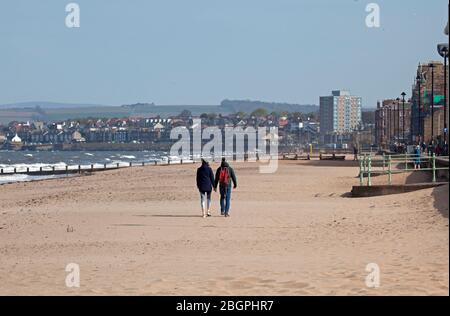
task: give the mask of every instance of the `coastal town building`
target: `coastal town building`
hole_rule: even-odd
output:
[[[362,98],[357,96],[352,96],[349,91],[339,90],[332,91],[332,96],[326,96],[320,97],[320,133],[325,143],[326,141],[325,136],[351,134],[352,132],[360,127],[362,119]]]
[[[15,144],[19,144],[22,143],[22,139],[16,134],[11,140],[11,143]]]
[[[429,142],[432,134],[430,126],[435,125],[433,136],[436,138],[442,137],[444,133],[443,127],[444,125],[444,117],[437,114],[444,108],[444,93],[445,89],[444,76],[444,66],[442,62],[433,61],[419,65],[416,72],[416,80],[412,88],[412,101],[411,126],[411,141],[416,142],[422,141]],[[431,123],[432,103],[432,94],[434,103],[434,111],[437,118],[436,125]],[[447,82],[448,84],[448,65],[447,67]],[[447,108],[449,99],[447,97]]]
[[[320,125],[318,122],[307,120],[308,121],[294,122],[290,123],[288,131],[291,135],[292,139],[291,143],[306,144],[318,144],[320,139]]]
[[[203,114],[199,117],[185,114],[168,118],[154,117],[145,118],[139,117],[111,118],[107,119],[95,118],[49,122],[35,121],[23,123],[19,122],[11,122],[1,129],[6,137],[4,143],[11,144],[11,140],[17,135],[21,140],[22,149],[35,150],[52,150],[89,148],[93,150],[100,148],[101,150],[119,148],[141,148],[138,144],[145,144],[147,148],[165,148],[174,142],[170,137],[171,131],[177,127],[183,127],[192,128],[193,120],[200,118],[202,123],[202,128],[215,127],[222,129],[227,127],[243,129],[264,127],[268,129],[274,127],[278,129],[277,139],[270,139],[270,145],[276,143],[282,146],[293,146],[302,147],[306,144],[320,144],[320,125],[314,113],[305,114],[296,112],[292,113],[287,112],[279,113],[273,112],[269,114],[255,111],[251,114],[239,113],[227,115]],[[1,142],[0,148],[5,147]]]
[[[407,142],[410,137],[411,131],[411,108],[412,106],[410,102],[405,102],[404,112],[403,109],[403,104],[402,100],[392,99],[388,99],[377,103],[377,108],[375,112],[375,143],[383,148],[387,148],[390,143],[401,142]]]
[[[72,134],[72,141],[75,142],[84,142],[86,141],[84,137],[83,137],[79,131],[74,131]]]
[[[434,139],[438,141],[439,142],[443,141],[444,119],[444,112],[443,108],[439,108],[439,109],[434,111],[434,115],[429,114],[423,119],[424,137],[425,140],[431,140],[433,134]],[[434,122],[432,122],[432,117],[434,117]],[[432,135],[432,131],[433,129],[433,133]]]

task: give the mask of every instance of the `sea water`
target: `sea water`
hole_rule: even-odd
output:
[[[61,175],[35,176],[19,174],[7,174],[14,172],[14,168],[18,172],[35,171],[39,171],[41,167],[44,170],[65,170],[66,166],[70,170],[77,170],[79,165],[83,169],[88,169],[92,165],[96,168],[101,168],[105,164],[108,166],[117,166],[118,163],[120,167],[128,166],[130,162],[135,164],[161,162],[166,162],[170,159],[175,163],[178,157],[169,157],[166,152],[158,151],[129,151],[125,152],[115,151],[91,151],[87,152],[79,151],[0,151],[0,169],[3,169],[4,175],[0,175],[0,184],[15,182],[29,181],[56,178],[61,177]]]

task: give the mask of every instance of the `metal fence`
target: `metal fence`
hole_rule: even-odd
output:
[[[436,155],[428,156],[412,154],[384,155],[380,156],[369,154],[359,155],[359,175],[360,185],[363,186],[366,178],[367,178],[367,186],[372,186],[372,177],[376,175],[388,175],[388,185],[392,185],[392,176],[395,174],[414,172],[432,172],[432,181],[434,184],[437,180],[437,172],[440,170],[449,170],[449,167],[437,167],[436,163],[437,159]],[[449,156],[440,156],[439,159],[446,159],[448,163]],[[421,166],[425,164],[425,169]],[[397,166],[394,170],[393,165]]]

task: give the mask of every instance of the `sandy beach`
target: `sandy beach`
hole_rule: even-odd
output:
[[[27,183],[0,185],[0,295],[98,295],[110,294],[141,295],[449,295],[449,249],[448,186],[404,194],[370,198],[354,199],[347,197],[353,185],[358,185],[358,167],[352,162],[285,161],[281,163],[276,174],[259,174],[257,163],[233,163],[238,179],[238,189],[233,192],[231,218],[224,218],[219,215],[218,195],[214,193],[213,218],[201,219],[199,196],[195,186],[195,172],[198,165],[154,166],[115,170],[86,176]],[[81,288],[67,288],[65,266],[70,263],[78,263],[81,271]],[[365,283],[366,265],[376,263],[380,268],[380,288],[368,288]],[[68,226],[73,228],[73,232],[66,231]]]

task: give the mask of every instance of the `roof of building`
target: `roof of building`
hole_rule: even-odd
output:
[[[11,142],[14,143],[21,143],[22,141],[20,137],[16,134],[15,137],[12,138]]]

